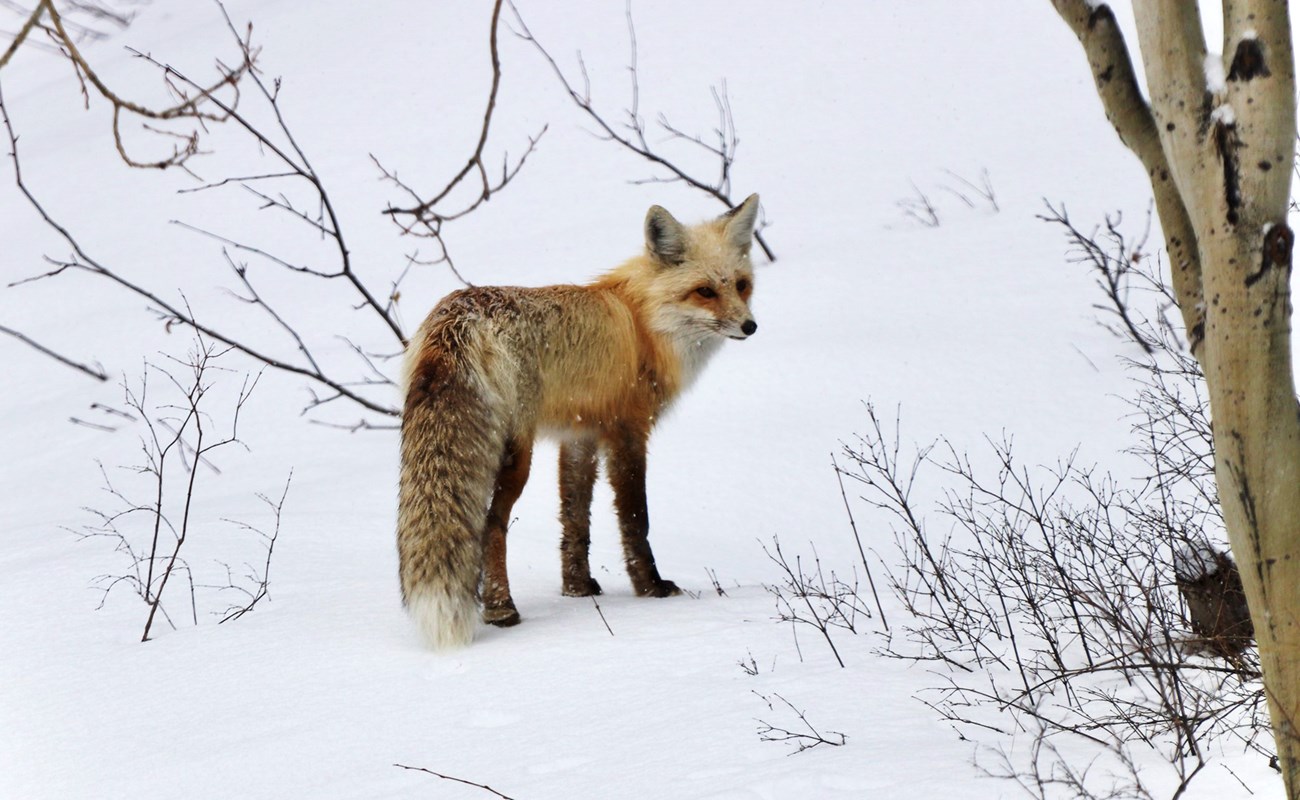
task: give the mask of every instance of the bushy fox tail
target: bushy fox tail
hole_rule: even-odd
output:
[[[440,649],[468,644],[473,638],[479,615],[479,586],[483,556],[482,536],[504,440],[482,387],[468,367],[453,355],[451,349],[437,346],[436,337],[419,337],[409,346],[420,349],[412,353],[402,425],[398,528],[400,576],[404,602],[430,646]]]

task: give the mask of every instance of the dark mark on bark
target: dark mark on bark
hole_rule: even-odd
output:
[[[1294,234],[1285,223],[1272,226],[1266,235],[1263,248],[1261,264],[1259,271],[1246,277],[1245,282],[1247,287],[1251,287],[1261,279],[1270,270],[1276,268],[1282,268],[1289,274],[1292,262],[1292,250],[1294,242]]]
[[[1103,22],[1107,22],[1114,26],[1115,20],[1114,15],[1112,11],[1108,6],[1103,4],[1094,9],[1090,15],[1087,23],[1089,30],[1094,30],[1099,23]]]
[[[1238,221],[1238,209],[1241,204],[1241,199],[1237,153],[1240,143],[1236,135],[1235,125],[1220,120],[1215,123],[1214,132],[1214,139],[1222,164],[1225,199],[1227,206],[1226,218],[1228,223],[1235,226]]]
[[[1268,69],[1262,49],[1257,39],[1250,38],[1239,41],[1229,72],[1228,80],[1239,81],[1248,81],[1256,77],[1269,77],[1271,73]]]

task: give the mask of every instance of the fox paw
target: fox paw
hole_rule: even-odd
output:
[[[584,581],[565,582],[562,591],[563,596],[577,597],[581,597],[601,595],[603,591],[600,585],[594,578],[589,577]]]
[[[520,623],[521,618],[512,601],[499,606],[486,607],[483,612],[483,618],[484,622],[500,627],[510,627]]]
[[[669,580],[657,579],[649,586],[644,588],[638,589],[638,595],[645,597],[650,597],[661,598],[680,595],[682,591],[675,583]]]

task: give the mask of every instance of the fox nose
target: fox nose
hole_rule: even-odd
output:
[[[741,326],[742,332],[747,336],[752,335],[757,329],[757,323],[751,319],[745,321]]]

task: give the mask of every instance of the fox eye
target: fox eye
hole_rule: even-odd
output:
[[[740,279],[736,281],[736,289],[738,293],[743,294],[750,288],[750,284],[748,280],[744,279]]]
[[[701,286],[696,289],[696,293],[703,298],[710,299],[718,297],[716,291],[708,286]]]

